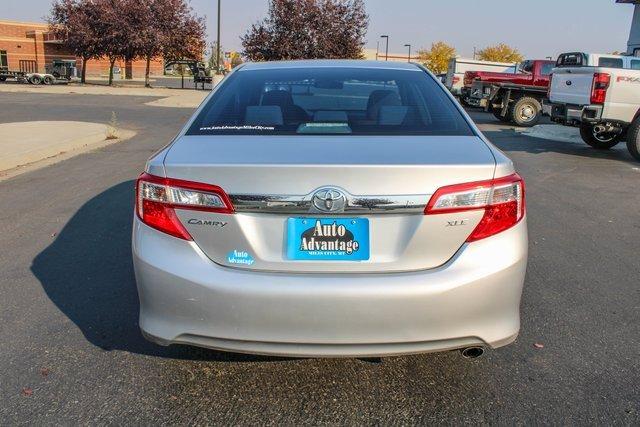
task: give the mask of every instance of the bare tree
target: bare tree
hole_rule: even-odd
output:
[[[254,61],[261,61],[289,59],[338,58],[361,58],[368,21],[363,0],[271,0],[267,17],[252,26],[242,38],[242,42],[245,56]]]

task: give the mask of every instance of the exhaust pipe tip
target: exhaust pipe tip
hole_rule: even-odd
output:
[[[484,350],[485,351],[483,347],[469,347],[460,350],[462,355],[465,359],[475,359],[480,357],[484,354]]]

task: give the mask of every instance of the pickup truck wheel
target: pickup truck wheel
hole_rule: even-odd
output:
[[[602,150],[610,149],[621,141],[621,134],[611,133],[596,133],[594,129],[595,124],[583,123],[580,127],[580,134],[584,142],[594,148]]]
[[[535,98],[526,96],[518,99],[511,105],[508,116],[510,116],[513,123],[521,127],[531,127],[536,125],[539,121],[541,117],[542,107],[539,101]]]
[[[640,119],[636,119],[629,128],[627,132],[627,142],[626,142],[628,150],[633,157],[640,162]]]

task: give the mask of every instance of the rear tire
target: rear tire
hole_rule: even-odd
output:
[[[0,82],[5,82],[7,78],[3,76],[4,77],[0,77]]]
[[[627,140],[626,144],[629,152],[637,161],[640,161],[640,117],[632,123],[627,132]]]
[[[537,125],[542,115],[542,107],[540,103],[536,98],[524,96],[516,100],[509,109],[508,117],[510,117],[512,122],[518,126],[523,127],[531,127]]]
[[[512,120],[511,115],[510,117],[510,112],[508,109],[506,115],[504,116],[501,114],[502,110],[501,108],[497,109],[496,108],[492,108],[492,113],[496,119],[497,119],[502,122],[507,123],[511,122]]]
[[[609,134],[606,136],[602,135],[598,136],[594,133],[594,124],[584,123],[580,127],[580,134],[584,142],[590,146],[596,149],[603,150],[609,149],[618,144],[621,140],[622,134]]]
[[[42,80],[40,76],[33,76],[29,79],[29,83],[33,84],[34,85],[38,85],[42,83]]]
[[[43,80],[43,83],[46,85],[52,85],[54,83],[54,79],[50,76],[45,76]]]

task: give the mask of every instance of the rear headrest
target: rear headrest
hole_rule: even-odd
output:
[[[286,106],[293,104],[293,99],[291,94],[289,91],[278,89],[279,90],[274,90],[264,93],[261,104],[265,106],[269,105]]]
[[[283,117],[281,108],[278,106],[249,106],[246,108],[245,119],[245,125],[259,125],[270,126],[283,125]]]
[[[407,106],[381,106],[379,111],[378,120],[378,125],[402,125],[406,116],[407,116],[408,108]]]
[[[402,103],[400,98],[397,92],[390,90],[373,90],[369,96],[367,104],[367,118],[371,120],[375,120],[378,116],[379,108],[384,105],[401,105]]]
[[[348,122],[348,117],[346,111],[335,111],[321,110],[315,112],[313,118],[313,122],[325,122],[334,123],[338,122],[340,123],[344,122]]]

